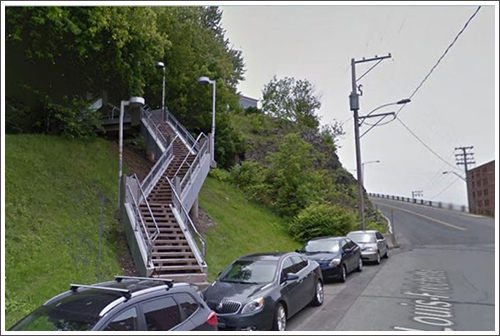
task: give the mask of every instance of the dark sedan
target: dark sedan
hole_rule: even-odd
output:
[[[285,253],[272,253],[247,255],[236,260],[223,272],[219,276],[215,282],[204,291],[202,295],[210,308],[216,312],[219,324],[219,330],[273,330],[282,331],[286,329],[287,319],[295,314],[310,303],[314,305],[321,305],[323,301],[323,281],[320,267],[315,261],[309,260],[292,251]]]
[[[355,270],[362,272],[363,266],[361,255],[361,250],[359,246],[350,239],[346,237],[321,237],[310,240],[303,248],[297,252],[301,253],[308,258],[317,261],[320,265],[324,280],[338,280],[344,283],[348,274]]]

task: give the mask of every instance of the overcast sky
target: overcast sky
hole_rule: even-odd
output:
[[[286,76],[310,80],[322,98],[322,106],[319,112],[323,124],[332,123],[334,119],[344,123],[346,134],[340,141],[339,157],[343,165],[355,175],[354,127],[348,99],[351,89],[350,60],[391,54],[392,58],[383,61],[361,80],[363,95],[360,99],[362,116],[383,104],[394,102],[411,95],[476,10],[478,5],[411,6],[402,5],[341,6],[221,6],[226,35],[235,48],[242,50],[246,66],[245,80],[237,88],[245,95],[261,99],[263,86],[276,74],[279,79]],[[453,174],[442,175],[442,171],[452,170],[463,175],[463,166],[457,167],[455,163],[455,147],[472,146],[477,166],[495,159],[497,154],[498,93],[498,48],[495,35],[495,17],[498,7],[483,5],[454,45],[413,98],[402,110],[399,116],[404,123],[435,152],[451,165],[444,163],[414,138],[397,120],[384,126],[374,128],[361,139],[362,162],[379,160],[380,163],[365,164],[365,186],[368,191],[411,197],[411,191],[422,190],[424,199],[461,204],[466,204],[465,183]],[[366,63],[355,66],[359,77],[375,63]],[[400,106],[391,106],[376,112],[397,111]],[[363,126],[359,132],[364,132],[369,127]]]

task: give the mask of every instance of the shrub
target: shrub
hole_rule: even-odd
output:
[[[231,181],[231,177],[230,173],[225,170],[221,169],[213,169],[209,171],[209,176],[221,182],[229,182]]]
[[[304,243],[313,238],[323,236],[342,236],[355,229],[356,225],[356,218],[353,214],[338,206],[326,204],[321,204],[319,205],[311,205],[300,212],[292,221],[289,226],[290,232],[297,241]]]

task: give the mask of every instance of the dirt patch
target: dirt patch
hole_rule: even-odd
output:
[[[207,214],[208,213],[204,212],[200,207],[199,211],[198,218],[196,218],[192,217],[192,220],[199,232],[202,234],[206,233],[210,227],[211,227],[216,224],[215,223]]]

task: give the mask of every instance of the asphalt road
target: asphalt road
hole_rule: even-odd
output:
[[[373,198],[372,201],[391,221],[399,248],[391,250],[391,256],[380,265],[366,265],[362,273],[352,273],[345,284],[331,283],[325,285],[325,303],[320,307],[309,307],[289,320],[287,330],[308,331],[325,330],[336,331],[390,331],[409,330],[442,331],[446,330],[469,331],[495,330],[495,220],[490,218],[384,199]]]

